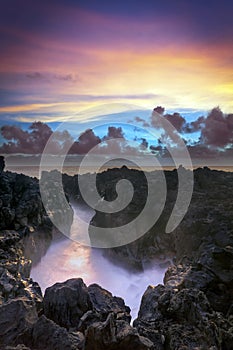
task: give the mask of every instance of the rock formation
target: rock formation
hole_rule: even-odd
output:
[[[5,160],[3,156],[0,156],[0,175],[1,175],[5,167]]]
[[[170,234],[165,234],[165,227],[176,199],[177,191],[177,180],[176,171],[165,171],[168,189],[166,205],[161,217],[151,230],[141,238],[134,242],[122,247],[105,250],[105,255],[116,263],[123,263],[127,267],[135,267],[140,269],[147,260],[168,256],[173,257],[174,264],[168,268],[164,280],[164,286],[149,287],[142,298],[142,302],[138,318],[133,322],[139,334],[151,340],[157,349],[233,349],[233,316],[232,312],[233,294],[233,243],[232,218],[233,206],[232,202],[233,192],[233,174],[205,168],[194,170],[194,190],[191,204],[187,213],[178,228]],[[116,199],[115,185],[120,179],[127,178],[133,183],[136,193],[130,205],[117,216],[107,214],[112,226],[120,225],[139,213],[145,201],[146,193],[146,186],[144,177],[139,171],[124,169],[107,171],[97,175],[97,186],[102,196],[109,200]],[[103,225],[106,214],[97,211],[91,222],[97,226]]]
[[[193,349],[229,350],[233,349],[233,245],[232,216],[233,174],[205,169],[195,170],[195,184],[193,198],[188,212],[179,227],[171,234],[164,234],[164,228],[176,198],[177,175],[176,171],[166,172],[168,187],[167,201],[163,214],[155,226],[142,238],[128,246],[108,250],[107,257],[116,260],[124,260],[125,266],[141,268],[144,262],[168,253],[173,259],[173,264],[169,266],[164,278],[164,285],[149,286],[143,295],[137,319],[130,325],[130,310],[121,298],[116,297],[96,284],[88,286],[79,278],[69,280],[47,288],[43,299],[39,285],[30,278],[31,259],[26,250],[27,244],[36,251],[39,240],[35,239],[45,231],[50,241],[53,227],[42,205],[37,179],[2,171],[0,178],[0,330],[0,350],[76,350],[160,350]],[[120,217],[112,217],[111,222],[116,225],[137,215],[145,200],[146,184],[142,173],[125,169],[114,170],[98,175],[98,185],[101,195],[110,200],[116,195],[114,187],[119,178],[134,177],[133,183],[136,190],[133,201]],[[80,199],[77,178],[64,175],[63,180],[66,194]],[[98,225],[101,215],[98,211],[92,221]],[[48,174],[46,181],[49,191],[51,178]],[[32,258],[39,259],[39,254],[34,254]]]

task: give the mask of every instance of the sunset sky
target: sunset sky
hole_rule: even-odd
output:
[[[1,4],[0,24],[1,32],[1,66],[0,71],[1,93],[1,118],[9,116],[21,121],[34,120],[33,112],[37,113],[45,121],[56,120],[58,116],[77,112],[81,109],[101,102],[120,101],[135,103],[150,108],[158,104],[163,105],[168,109],[192,108],[209,110],[218,104],[227,112],[233,111],[233,26],[232,22],[233,4],[231,0],[218,1],[214,0],[199,1],[175,0],[155,1],[157,0],[137,1],[129,0],[117,2],[90,0],[76,1],[52,1],[10,0]]]
[[[1,3],[0,20],[1,43],[0,58],[0,124],[11,123],[18,125],[39,120],[43,122],[59,122],[77,113],[77,121],[84,122],[78,112],[101,103],[120,102],[135,104],[151,110],[158,105],[164,106],[166,110],[179,112],[191,121],[218,105],[226,113],[233,112],[233,2],[229,0],[197,0],[193,1],[183,0],[110,1],[100,0],[52,0],[48,1],[10,0]]]

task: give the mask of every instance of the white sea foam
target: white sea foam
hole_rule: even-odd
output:
[[[132,272],[116,265],[104,258],[101,251],[87,247],[68,239],[55,242],[51,245],[46,254],[37,265],[32,268],[31,277],[38,282],[44,292],[46,288],[57,282],[62,282],[70,278],[76,278],[81,277],[87,285],[95,283],[110,291],[113,295],[122,297],[125,301],[126,305],[130,306],[132,318],[136,319],[142,296],[148,285],[155,285],[162,283],[165,271],[165,269],[155,265],[139,273]],[[79,215],[85,220],[89,220],[93,213],[85,211],[83,208],[78,208]],[[82,230],[82,227],[77,227],[75,221],[71,230]]]

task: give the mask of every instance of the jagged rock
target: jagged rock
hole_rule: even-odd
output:
[[[153,342],[160,341],[160,348],[163,349],[163,343],[165,348],[173,350],[178,349],[192,349],[196,348],[201,349],[218,349],[220,345],[220,333],[217,325],[214,321],[216,316],[209,303],[207,298],[203,292],[193,289],[183,289],[180,291],[171,287],[159,286],[154,288],[150,287],[147,289],[143,296],[138,317],[133,324],[138,330],[139,334],[146,336]]]
[[[31,268],[31,261],[24,258],[23,253],[22,246],[20,240],[20,234],[15,231],[5,230],[1,231],[0,246],[4,254],[1,255],[0,264],[0,291],[2,300],[6,301],[13,298],[20,297],[25,297],[29,300],[34,300],[39,310],[42,302],[42,294],[40,288],[37,283],[32,281],[29,277]]]
[[[77,327],[81,318],[85,312],[92,309],[92,305],[88,291],[87,287],[81,278],[76,279],[71,279],[63,283],[57,283],[51,287],[47,288],[45,292],[43,304],[44,306],[44,312],[45,316],[49,318],[55,322],[60,326],[68,328],[73,327]]]
[[[164,284],[156,287],[149,286],[143,296],[139,313],[133,328],[129,324],[130,320],[129,309],[121,298],[114,297],[108,292],[97,285],[86,286],[79,278],[55,285],[47,289],[42,308],[42,296],[39,286],[30,279],[30,256],[25,255],[26,237],[31,231],[32,239],[28,243],[28,251],[32,245],[40,245],[36,238],[36,231],[40,236],[39,227],[51,233],[51,224],[42,206],[37,180],[28,178],[23,175],[2,172],[0,179],[0,254],[0,342],[3,349],[10,346],[21,349],[24,345],[34,350],[39,349],[109,349],[147,349],[160,350],[191,349],[232,350],[233,346],[233,278],[232,274],[233,252],[232,213],[233,177],[231,173],[218,172],[207,169],[198,169],[194,172],[195,178],[194,192],[189,210],[179,227],[171,234],[164,234],[165,226],[176,199],[177,175],[175,171],[165,173],[168,186],[167,202],[163,214],[154,227],[142,238],[127,246],[106,250],[106,256],[123,261],[125,265],[141,268],[145,262],[157,256],[169,254],[174,257],[174,265],[169,267],[164,279]],[[114,226],[133,218],[143,206],[146,190],[143,178],[139,172],[125,168],[99,174],[97,178],[97,186],[102,197],[111,201],[116,197],[115,186],[120,178],[136,176],[133,183],[136,193],[128,209],[111,219]],[[72,178],[64,176],[66,191],[70,195],[74,189],[74,196],[80,200],[77,177]],[[97,225],[102,216],[97,212],[93,220]],[[53,177],[46,184],[48,189]],[[44,312],[46,316],[38,317]],[[48,199],[51,194],[48,190]]]
[[[0,156],[0,175],[1,175],[5,167],[5,160],[3,156]]]
[[[113,313],[118,316],[116,317],[119,319],[126,320],[129,324],[131,319],[130,313],[130,309],[127,305],[126,307],[124,300],[122,298],[114,296],[108,291],[96,284],[93,284],[88,287],[88,291],[92,305],[94,311],[100,314],[102,319],[105,321],[109,313]]]
[[[36,309],[35,303],[25,298],[17,298],[8,301],[0,306],[0,345],[12,345],[17,344],[18,339],[25,333],[30,329],[32,329],[33,325],[37,320],[38,317]]]
[[[36,348],[38,350],[75,350],[82,349],[84,341],[84,335],[79,332],[73,333],[69,333],[65,328],[61,327],[52,321],[47,319],[43,314],[34,325],[32,332],[32,348]]]
[[[19,233],[13,230],[4,230],[0,231],[0,249],[2,249],[6,251],[10,247],[14,245],[18,242],[19,242],[21,238]]]
[[[83,332],[91,325],[96,322],[105,321],[110,313],[114,314],[117,319],[127,321],[125,322],[130,323],[131,318],[130,313],[130,307],[126,306],[123,299],[118,297],[113,296],[110,292],[104,289],[97,284],[93,284],[88,287],[88,291],[90,298],[92,306],[91,310],[89,310],[81,317],[78,329]]]
[[[31,349],[23,344],[18,344],[16,347],[8,346],[5,347],[4,350],[31,350]]]
[[[62,184],[62,175],[56,170],[49,172],[43,171],[41,175],[40,186],[41,193],[43,194],[43,201],[46,208],[48,208],[52,217],[52,221],[56,223],[55,225],[60,228],[61,232],[69,234],[70,230],[73,220],[73,210],[69,202],[69,198],[67,194],[64,194],[64,190]]]
[[[113,314],[110,313],[106,321],[104,322],[97,322],[90,326],[87,330],[85,341],[85,350],[154,350],[155,348],[152,342],[148,339],[139,335],[136,329],[130,326],[126,321],[120,320],[116,320]]]
[[[44,314],[62,327],[66,327],[67,329],[74,328],[83,331],[91,324],[97,321],[105,321],[109,314],[110,313],[114,313],[118,319],[126,320],[129,324],[131,318],[130,315],[130,308],[126,306],[122,298],[112,296],[112,294],[96,284],[90,285],[88,288],[84,283],[82,279],[78,278],[79,279],[71,279],[63,283],[58,283],[46,289],[43,303],[44,307]]]

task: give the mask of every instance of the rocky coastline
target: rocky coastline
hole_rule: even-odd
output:
[[[168,188],[166,205],[162,216],[151,230],[137,241],[126,246],[105,250],[106,257],[115,261],[122,261],[129,268],[141,268],[145,262],[168,255],[172,258],[174,263],[167,269],[163,285],[149,286],[143,295],[138,316],[131,326],[130,310],[122,298],[116,297],[96,284],[88,286],[79,278],[72,279],[62,283],[57,283],[47,289],[43,298],[39,285],[30,278],[31,259],[40,259],[40,253],[44,254],[52,239],[54,228],[43,207],[40,195],[38,179],[3,171],[3,165],[0,178],[0,350],[72,350],[76,349],[85,350],[159,350],[194,349],[229,350],[233,348],[233,174],[210,170],[207,168],[194,170],[195,183],[193,196],[189,210],[179,227],[171,234],[165,234],[165,225],[175,201],[177,192],[177,176],[176,171],[165,172]],[[131,178],[136,191],[133,201],[120,217],[111,217],[111,223],[117,224],[135,216],[142,207],[145,199],[146,187],[145,179],[140,172],[124,168],[103,172],[97,176],[97,185],[102,196],[109,200],[113,199],[115,195],[114,184],[121,178]],[[80,200],[77,178],[64,175],[63,180],[65,192],[73,200]],[[97,211],[91,222],[96,225],[104,219]],[[67,217],[68,223],[73,218]]]

